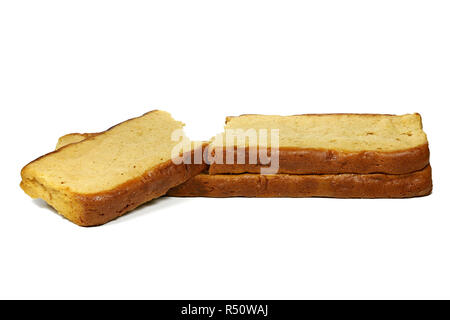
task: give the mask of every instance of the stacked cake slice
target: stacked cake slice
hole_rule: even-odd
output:
[[[427,138],[422,129],[422,122],[419,114],[410,114],[401,116],[364,114],[323,114],[317,115],[278,116],[248,115],[226,118],[225,132],[215,137],[209,147],[210,163],[209,171],[195,176],[185,183],[169,190],[168,195],[177,196],[230,197],[236,196],[253,197],[314,197],[365,198],[401,198],[428,195],[432,189],[431,169],[429,165],[429,152]]]

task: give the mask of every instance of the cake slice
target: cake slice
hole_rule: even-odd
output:
[[[429,164],[429,152],[427,138],[422,128],[421,116],[417,113],[399,116],[375,114],[326,114],[283,116],[245,115],[235,117],[227,117],[224,133],[215,137],[211,145],[211,159],[210,174],[233,173],[272,173],[305,174],[376,173],[403,174],[421,170]],[[262,172],[262,167],[267,172]]]
[[[411,173],[397,175],[381,174],[340,174],[318,175],[302,175],[280,174],[271,175],[249,174],[225,174],[211,175],[203,173],[195,176],[184,183],[169,190],[166,195],[176,197],[214,197],[218,198],[227,197],[322,197],[345,198],[405,198],[429,195],[432,190],[431,166],[428,166],[422,170]]]
[[[180,148],[180,141],[172,141],[172,133],[178,131],[181,138],[188,140],[181,131],[184,124],[175,120],[166,112],[157,110],[119,124],[104,132],[90,136],[81,142],[69,144],[37,159],[25,166],[21,173],[22,179],[21,186],[24,191],[33,198],[42,198],[70,221],[82,226],[100,225],[118,217],[148,201],[163,195],[171,188],[182,183],[205,169],[205,164],[184,163],[180,157],[190,157],[193,152],[201,150],[202,146],[192,147],[188,150]]]

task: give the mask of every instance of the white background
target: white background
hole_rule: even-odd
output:
[[[450,241],[449,188],[450,26],[450,2],[445,1],[106,1],[21,1],[1,1],[0,8],[0,91],[2,155],[0,242],[0,298],[7,298],[309,298],[450,298]],[[186,130],[192,139],[208,139],[222,130],[225,116],[245,113],[288,114],[332,112],[393,113],[398,114],[420,112],[429,138],[435,189],[430,197],[400,200],[280,199],[190,199],[160,198],[124,217],[100,227],[81,228],[62,218],[40,201],[33,201],[19,189],[20,169],[31,160],[53,149],[58,137],[69,132],[95,132],[155,108],[170,111],[174,117],[186,123]]]

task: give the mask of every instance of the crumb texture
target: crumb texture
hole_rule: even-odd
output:
[[[117,186],[142,175],[153,167],[170,160],[172,150],[178,142],[172,141],[171,135],[174,130],[182,129],[183,123],[173,120],[168,112],[158,111],[153,111],[141,117],[130,120],[120,124],[103,133],[86,140],[81,143],[74,143],[47,155],[31,163],[24,168],[22,173],[25,178],[32,176],[42,184],[52,188],[63,189],[82,194],[88,194],[112,189]],[[75,140],[83,140],[81,136],[69,135]]]
[[[427,138],[422,129],[422,122],[419,114],[408,114],[399,116],[391,115],[339,114],[325,114],[319,115],[270,116],[266,115],[244,115],[236,117],[228,117],[226,122],[225,129],[255,130],[259,136],[259,129],[279,129],[279,148],[320,149],[328,149],[353,152],[358,151],[395,151],[413,148],[427,143]],[[213,146],[218,145],[219,140],[224,146],[235,145],[239,147],[257,145],[259,141],[255,143],[249,139],[242,141],[226,141],[223,134],[214,139]],[[268,142],[270,147],[270,132]]]

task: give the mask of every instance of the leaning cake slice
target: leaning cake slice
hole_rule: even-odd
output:
[[[172,140],[172,133],[178,130],[180,138],[187,139],[181,131],[184,124],[173,119],[169,113],[156,110],[144,115],[121,123],[108,130],[77,143],[70,144],[35,160],[24,167],[21,173],[22,179],[21,186],[24,191],[33,198],[42,198],[70,221],[82,226],[100,225],[118,217],[152,199],[162,196],[171,188],[184,182],[205,169],[205,164],[189,164],[180,162],[179,156],[190,155],[195,149],[183,150],[179,148],[181,142]],[[180,151],[174,155],[174,150]]]

